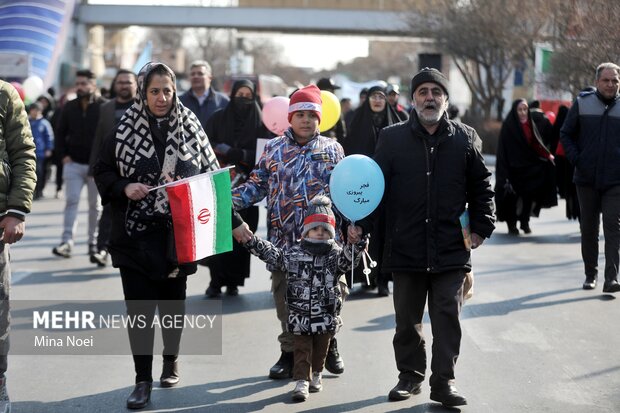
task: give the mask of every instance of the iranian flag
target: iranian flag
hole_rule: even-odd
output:
[[[173,224],[178,262],[182,264],[196,261],[209,256],[232,250],[232,232],[231,213],[232,209],[230,168],[216,170],[173,182],[165,186],[168,195]]]

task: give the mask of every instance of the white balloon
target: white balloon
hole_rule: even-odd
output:
[[[44,88],[43,81],[40,77],[34,75],[29,77],[24,81],[22,86],[24,90],[25,96],[27,100],[34,101],[43,93]]]

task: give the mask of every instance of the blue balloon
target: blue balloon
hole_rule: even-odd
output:
[[[329,186],[332,201],[339,211],[348,219],[353,222],[360,220],[372,213],[379,204],[384,193],[385,183],[382,171],[375,161],[364,155],[351,155],[346,157],[337,164],[331,173]]]

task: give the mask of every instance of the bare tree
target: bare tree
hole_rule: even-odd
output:
[[[254,69],[255,73],[266,74],[271,74],[274,68],[281,63],[283,51],[282,47],[277,45],[272,41],[266,38],[259,38],[244,42],[245,52],[254,57]]]
[[[472,109],[479,112],[486,119],[490,119],[493,113],[500,120],[504,106],[503,89],[515,67],[522,67],[525,61],[533,64],[535,53],[534,42],[543,38],[550,21],[551,8],[550,3],[537,0],[521,0],[517,2],[510,0],[437,0],[437,6],[412,17],[412,29],[415,34],[435,39],[439,49],[451,56],[455,65],[463,76],[472,94]]]
[[[204,28],[189,28],[184,30],[186,35],[185,42],[188,61],[202,59],[208,61],[211,66],[214,77],[219,77],[226,74],[229,62],[235,46],[233,42],[234,37],[231,30]]]
[[[169,65],[174,66],[172,61],[167,60],[175,58],[175,53],[181,48],[183,37],[183,29],[173,28],[154,27],[148,29],[144,40],[152,41],[153,45],[153,52],[154,58],[165,61]],[[171,67],[175,70],[176,70],[176,67]]]
[[[605,62],[620,62],[620,32],[617,27],[620,20],[620,3],[603,0],[572,0],[556,10],[555,21],[556,34],[554,40],[555,50],[551,58],[551,72],[548,79],[553,88],[571,91],[574,96],[583,88],[593,83],[595,67],[599,64]]]

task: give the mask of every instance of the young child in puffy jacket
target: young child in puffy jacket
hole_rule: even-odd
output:
[[[294,357],[293,378],[296,383],[292,395],[294,401],[305,401],[311,392],[318,392],[322,390],[322,374],[329,346],[330,340],[340,327],[342,323],[340,316],[343,301],[341,291],[338,285],[340,275],[349,271],[358,263],[366,244],[366,240],[359,240],[353,245],[354,255],[350,243],[343,249],[334,241],[336,224],[329,197],[319,195],[312,199],[305,217],[302,238],[299,244],[287,251],[281,249],[255,235],[245,246],[252,253],[267,263],[278,267],[287,273],[287,282],[286,301],[289,312],[287,327],[290,332],[294,334]]]

